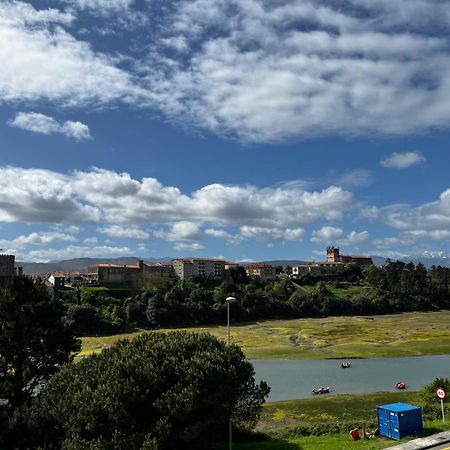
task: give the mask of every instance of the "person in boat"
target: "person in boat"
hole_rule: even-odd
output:
[[[401,382],[397,382],[395,386],[396,386],[397,389],[405,389],[406,387],[406,383],[403,381],[399,381]]]
[[[341,363],[341,367],[344,368],[349,368],[351,367],[351,363],[349,361],[345,361]]]

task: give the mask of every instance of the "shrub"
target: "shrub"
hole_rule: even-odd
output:
[[[228,419],[231,415],[235,429],[250,429],[256,424],[269,389],[266,383],[255,384],[253,367],[247,360],[238,346],[226,347],[224,343],[209,335],[182,332],[143,334],[132,341],[123,341],[97,355],[91,356],[76,364],[68,365],[50,381],[43,394],[43,399],[48,411],[66,432],[65,448],[81,449],[88,448],[147,448],[158,449],[189,448],[221,439],[226,432]]]

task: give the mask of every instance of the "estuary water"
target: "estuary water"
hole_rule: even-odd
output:
[[[428,384],[438,377],[450,377],[450,355],[441,355],[437,356],[427,356],[392,358],[346,359],[351,362],[351,367],[343,370],[340,366],[342,360],[251,360],[255,369],[257,381],[262,380],[266,381],[271,388],[268,401],[275,401],[305,398],[311,398],[311,389],[323,386],[331,386],[333,394],[341,394],[366,393],[382,391],[396,391],[395,383],[399,381],[406,381],[408,390],[419,390],[424,384]]]

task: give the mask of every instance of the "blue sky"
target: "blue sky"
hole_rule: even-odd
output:
[[[351,0],[343,2],[322,0],[223,0],[69,0],[3,1],[0,9],[0,247],[17,255],[18,260],[45,261],[81,257],[111,257],[129,255],[145,257],[184,256],[218,256],[233,260],[294,259],[323,259],[326,245],[339,245],[344,253],[380,255],[385,257],[450,256],[450,155],[448,150],[450,115],[450,0]]]

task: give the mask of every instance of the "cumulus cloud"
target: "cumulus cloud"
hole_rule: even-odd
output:
[[[369,237],[369,233],[366,231],[359,232],[353,231],[346,235],[342,229],[338,227],[329,226],[325,226],[320,229],[313,231],[311,241],[315,243],[326,244],[331,244],[335,243],[341,245],[355,245],[362,242],[366,241]]]
[[[166,27],[163,44],[177,43],[182,52],[169,58],[154,49],[149,59],[147,81],[156,98],[156,102],[169,118],[183,122],[187,119],[194,125],[249,141],[274,141],[298,137],[335,133],[353,135],[372,133],[401,134],[420,131],[432,127],[448,127],[450,116],[449,92],[450,74],[448,1],[431,2],[413,1],[406,7],[397,2],[355,0],[353,7],[343,8],[340,3],[326,0],[262,1],[181,0],[174,3],[172,16],[162,18],[170,27]],[[431,35],[429,29],[440,30]]]
[[[419,152],[414,152],[394,153],[386,159],[384,159],[380,162],[381,166],[388,168],[403,169],[408,168],[408,167],[422,163],[426,161],[425,157]]]
[[[301,241],[305,231],[301,228],[289,229],[269,228],[250,226],[243,226],[240,230],[241,236],[245,238],[252,238],[263,242],[272,243],[278,241]]]
[[[138,86],[134,76],[119,67],[119,60],[115,57],[95,52],[90,43],[78,40],[70,34],[64,28],[72,23],[75,18],[74,14],[52,9],[38,10],[28,3],[6,0],[0,4],[0,59],[2,63],[0,74],[0,101],[16,102],[21,101],[29,102],[44,100],[63,106],[93,106],[124,102],[134,104],[149,98],[149,93]],[[79,125],[69,124],[67,128],[80,129]]]
[[[65,248],[47,248],[39,250],[33,250],[28,252],[25,256],[28,261],[45,262],[85,257],[86,258],[113,257],[117,257],[127,255],[131,255],[131,250],[127,247],[97,246],[91,246],[87,247],[79,246],[69,246]]]
[[[398,1],[378,0],[352,0],[349,8],[328,0],[282,0],[274,2],[263,0],[174,0],[156,11],[154,2],[136,2],[132,0],[62,0],[57,5],[68,10],[46,8],[38,9],[26,2],[6,0],[0,4],[0,102],[34,102],[44,100],[58,106],[115,106],[119,103],[160,110],[171,122],[202,128],[246,141],[267,142],[330,134],[404,134],[434,128],[447,128],[450,120],[449,84],[450,78],[449,0],[429,1],[409,0],[407,8]],[[115,25],[146,24],[137,38],[136,27],[127,26],[125,48],[130,49],[128,54],[99,52],[89,41],[93,33],[75,29],[81,15],[90,13],[94,31],[111,32],[110,19],[114,14]]]
[[[71,184],[71,177],[57,172],[39,169],[26,169],[11,167],[1,167],[0,172],[0,221],[7,222],[78,223],[100,221],[101,213],[98,208],[79,200]]]
[[[39,113],[30,112],[30,113],[18,112],[13,120],[8,121],[8,125],[25,130],[41,134],[49,135],[52,134],[62,134],[68,137],[78,140],[90,139],[91,137],[89,127],[81,122],[77,121],[68,121],[61,123],[52,117]]]
[[[197,243],[178,242],[174,244],[174,249],[178,251],[196,251],[200,250],[204,248],[204,246],[198,243]]]
[[[16,248],[22,248],[28,245],[39,245],[43,246],[48,245],[56,241],[76,241],[76,239],[72,234],[59,231],[53,231],[49,232],[33,232],[27,235],[21,235],[14,239],[10,241],[0,241],[0,244],[2,247],[7,246],[13,246]]]
[[[129,227],[125,228],[117,225],[112,225],[107,227],[102,228],[98,228],[98,232],[105,234],[110,237],[122,238],[141,239],[148,239],[151,234],[139,228],[135,227]]]
[[[363,210],[364,217],[380,221],[393,228],[405,230],[448,230],[450,227],[450,188],[441,193],[437,201],[426,203],[417,207],[413,207],[405,204],[399,204],[391,205],[379,208],[375,207],[369,207]]]

